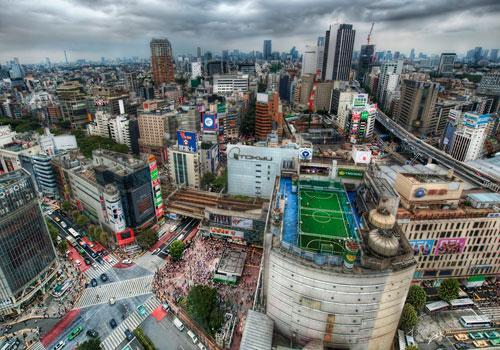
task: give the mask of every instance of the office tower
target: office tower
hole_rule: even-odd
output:
[[[278,92],[274,91],[271,93],[258,93],[255,110],[255,137],[260,140],[265,140],[272,131],[277,129],[281,126],[283,117],[282,106],[280,101]]]
[[[10,67],[9,74],[11,79],[14,80],[22,80],[25,76],[25,72],[17,57],[13,59],[15,60],[10,61]]]
[[[459,121],[453,136],[448,147],[449,151],[448,153],[454,158],[460,161],[467,161],[474,160],[481,157],[484,153],[483,148],[485,139],[487,135],[488,125],[490,118],[490,114],[485,114],[481,115],[467,112],[463,114],[463,118]]]
[[[325,44],[323,68],[325,69],[324,80],[336,80],[349,81],[350,75],[350,69],[352,61],[353,48],[355,36],[355,30],[352,29],[352,25],[348,24],[342,24],[335,30],[329,29],[326,34],[326,38],[328,38],[328,44]]]
[[[32,299],[33,295],[40,290],[45,290],[46,285],[56,274],[58,269],[55,251],[41,210],[38,201],[33,183],[29,174],[23,170],[18,170],[0,175],[0,276],[0,301],[0,314],[20,313],[22,305]]]
[[[174,67],[172,50],[171,45],[167,38],[162,39],[152,39],[150,43],[151,53],[151,61],[153,82],[154,82],[156,86],[159,86],[166,83],[171,83],[175,82],[174,73]]]
[[[55,175],[51,163],[51,156],[42,153],[38,154],[19,154],[19,160],[22,168],[26,170],[32,177],[36,190],[45,197],[57,199],[58,197],[58,190]]]
[[[365,75],[369,72],[374,59],[375,45],[362,45],[361,47],[358,65],[357,79],[362,85],[365,79]]]
[[[55,89],[62,109],[62,119],[70,122],[72,128],[77,127],[81,127],[90,121],[89,117],[94,100],[86,95],[81,84],[77,81],[69,81],[61,84]]]
[[[317,56],[316,72],[320,72],[318,77],[320,80],[323,75],[322,71],[323,69],[324,54],[325,48],[325,37],[318,37],[316,51],[317,51],[316,58]]]
[[[491,49],[490,54],[489,60],[492,62],[496,62],[498,59],[498,53],[499,49]]]
[[[290,51],[290,57],[292,61],[296,61],[298,57],[298,51],[294,45]]]
[[[395,121],[401,126],[407,130],[420,136],[426,136],[432,133],[436,128],[437,122],[435,106],[437,99],[439,84],[428,81],[421,81],[409,79],[404,79],[401,86],[401,92],[400,99],[394,117]]]
[[[201,58],[202,56],[201,52],[201,48],[199,47],[197,47],[197,61],[200,62],[201,62]]]
[[[236,92],[247,92],[249,88],[249,78],[247,74],[237,73],[239,74],[224,74],[226,75],[215,74],[213,77],[213,93],[216,94],[227,95],[231,95]]]
[[[148,154],[152,154],[156,156],[158,163],[163,164],[167,159],[167,139],[174,139],[176,126],[175,123],[174,113],[165,110],[157,109],[152,109],[150,110],[139,110],[137,119],[138,123],[140,137],[139,140],[139,145],[140,153]]]
[[[215,60],[207,63],[206,68],[206,72],[209,76],[213,76],[215,74],[224,74],[228,73],[229,68],[228,67],[228,63],[225,61],[219,60]]]
[[[412,61],[415,59],[415,50],[413,47],[410,52],[409,58],[411,62]]]
[[[500,71],[494,71],[486,74],[482,77],[477,89],[477,93],[479,94],[493,96],[500,96]]]
[[[227,61],[229,60],[229,51],[227,50],[223,50],[222,53],[222,60]]]
[[[150,169],[147,162],[128,155],[107,150],[99,149],[92,152],[95,175],[95,182],[99,185],[105,187],[109,184],[113,185],[118,191],[123,211],[126,227],[136,229],[151,226],[155,221],[155,206],[153,202],[153,194],[151,182]]]
[[[191,65],[191,78],[194,79],[195,79],[202,76],[202,67],[201,62],[192,62]]]
[[[395,91],[397,87],[400,75],[402,71],[403,65],[402,59],[397,61],[392,61],[384,62],[381,67],[378,81],[377,92],[377,102],[382,105],[384,105],[388,92]]]
[[[301,75],[308,74],[316,74],[317,64],[317,47],[307,45],[303,54],[302,59]]]
[[[473,51],[473,62],[477,64],[482,58],[483,54],[483,50],[482,47],[475,47]]]
[[[439,63],[438,72],[440,74],[446,75],[450,75],[453,74],[454,63],[456,58],[456,54],[454,53],[442,53],[440,59]]]
[[[270,40],[264,40],[263,51],[263,59],[266,60],[270,60],[272,57],[272,41]]]
[[[124,73],[125,82],[127,90],[131,93],[136,93],[139,87],[140,82],[139,81],[137,76],[137,72],[126,72],[128,73]]]

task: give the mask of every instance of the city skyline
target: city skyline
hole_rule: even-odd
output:
[[[149,40],[154,37],[167,37],[172,43],[174,54],[195,53],[197,46],[216,53],[226,49],[238,49],[244,51],[261,51],[263,40],[271,38],[273,51],[287,51],[295,45],[302,53],[306,45],[315,43],[318,36],[323,36],[330,24],[341,23],[353,24],[356,34],[354,50],[358,51],[365,42],[372,20],[376,24],[371,38],[378,51],[389,50],[407,53],[414,47],[417,52],[438,53],[449,51],[463,53],[476,45],[491,49],[497,46],[495,39],[500,33],[500,25],[496,19],[500,11],[500,5],[492,0],[469,1],[425,1],[415,6],[395,1],[378,4],[371,4],[363,0],[353,2],[316,0],[312,3],[303,1],[288,2],[246,1],[229,2],[224,0],[207,3],[193,0],[187,2],[171,1],[166,4],[155,4],[139,1],[134,4],[115,2],[96,3],[92,1],[71,2],[62,0],[49,3],[17,2],[5,1],[0,18],[0,62],[17,57],[24,63],[37,63],[48,56],[53,62],[64,61],[64,50],[67,50],[70,61],[82,58],[94,60],[103,56],[112,58],[128,56],[149,57]]]

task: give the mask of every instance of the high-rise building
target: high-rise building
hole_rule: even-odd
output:
[[[477,89],[477,93],[479,94],[493,96],[500,96],[500,71],[493,71],[495,72],[490,72],[486,74],[482,77]]]
[[[157,87],[165,83],[171,83],[175,82],[174,71],[174,64],[173,59],[172,48],[170,43],[168,39],[165,38],[161,39],[152,39],[150,43],[151,53],[151,61],[153,81]]]
[[[491,49],[489,59],[492,62],[496,62],[498,59],[498,55],[499,49]]]
[[[306,47],[302,57],[302,62],[301,73],[302,75],[307,74],[316,74],[317,65],[318,63],[317,56],[318,52],[317,51],[317,47],[308,45]]]
[[[249,88],[249,78],[247,74],[227,74],[223,75],[217,74],[213,76],[213,93],[215,94],[230,95],[236,92],[247,92]]]
[[[202,67],[201,62],[192,62],[191,65],[191,76],[194,80],[195,79],[202,76]]]
[[[378,78],[377,95],[376,93],[378,104],[384,105],[385,100],[387,96],[387,91],[393,91],[396,89],[399,82],[399,77],[402,71],[403,63],[402,59],[397,61],[388,61],[383,63],[380,69],[379,80]]]
[[[449,154],[454,158],[460,161],[467,161],[474,160],[481,157],[484,152],[484,144],[487,134],[488,125],[490,118],[490,114],[485,114],[481,115],[467,112],[463,114],[450,141],[449,148]]]
[[[473,51],[473,61],[474,63],[478,63],[483,57],[483,51],[482,47],[475,47]]]
[[[364,82],[365,76],[369,71],[374,59],[375,45],[362,45],[361,48],[358,64],[357,80],[363,84]]]
[[[20,313],[22,305],[32,299],[39,291],[44,289],[49,281],[54,278],[58,270],[56,255],[36,194],[32,180],[29,174],[23,170],[17,170],[12,172],[0,175],[0,275],[0,315],[10,314],[14,312]]]
[[[328,38],[328,44],[325,44],[323,67],[325,68],[324,80],[334,80],[349,81],[355,35],[355,31],[351,24],[342,24],[335,30],[329,29],[326,34],[326,38]]]
[[[411,62],[412,61],[415,60],[415,50],[413,47],[410,52],[409,58]]]
[[[456,58],[456,54],[454,53],[442,53],[440,59],[438,70],[438,73],[441,74],[445,75],[449,75],[453,74],[454,63]]]
[[[264,40],[263,49],[263,58],[264,60],[268,60],[272,59],[272,41],[270,40]]]
[[[162,165],[167,159],[167,139],[174,139],[176,126],[175,123],[174,113],[167,110],[153,110],[142,110],[138,111],[138,118],[137,116],[140,139],[138,140],[140,153],[151,154],[155,155],[158,162]]]
[[[81,84],[77,81],[69,81],[63,83],[56,88],[56,93],[58,97],[62,111],[62,119],[71,122],[71,127],[81,127],[91,121],[91,118],[89,117],[93,103],[93,100],[86,95]]]
[[[402,81],[400,100],[394,115],[395,121],[401,126],[410,132],[420,135],[429,135],[436,129],[437,123],[435,105],[437,101],[438,90],[439,84],[428,81],[423,81],[408,79]]]
[[[283,113],[278,91],[274,91],[271,93],[258,93],[255,110],[255,137],[260,140],[265,140],[270,133],[280,127],[282,122]]]

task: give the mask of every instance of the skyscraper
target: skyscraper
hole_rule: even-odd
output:
[[[399,75],[402,73],[403,63],[402,59],[397,61],[392,61],[384,62],[381,67],[379,77],[377,89],[377,100],[379,104],[384,105],[388,90],[389,91],[394,91],[397,87],[399,80]]]
[[[489,59],[492,62],[496,62],[498,59],[498,53],[499,49],[491,49]]]
[[[454,63],[456,58],[456,54],[454,53],[442,53],[440,59],[438,70],[439,73],[445,75],[453,74]]]
[[[172,51],[171,45],[167,38],[162,39],[152,39],[150,43],[151,53],[151,61],[153,80],[156,86],[166,83],[171,83],[175,81],[174,76],[174,67]]]
[[[341,24],[336,31],[332,32],[331,28],[327,31],[326,36],[328,44],[325,44],[323,67],[325,68],[325,61],[326,63],[326,70],[324,73],[324,80],[336,80],[347,81],[349,80],[355,35],[355,30],[353,30],[351,24]]]
[[[57,263],[55,251],[35,193],[35,189],[30,175],[25,170],[16,170],[0,176],[0,276],[0,301],[0,314],[8,314],[20,309],[22,304],[30,300],[36,291],[44,288],[48,281],[54,277],[57,271]]]
[[[272,58],[272,41],[270,40],[264,40],[263,51],[263,56],[264,60],[268,60]]]
[[[436,129],[437,123],[435,104],[436,104],[439,84],[428,81],[421,81],[410,79],[405,79],[402,83],[400,100],[395,115],[395,119],[398,124],[410,132],[424,136],[428,135]]]
[[[302,75],[307,74],[316,74],[317,62],[317,47],[307,45],[302,57],[302,62],[301,73]]]
[[[357,80],[361,83],[365,82],[364,81],[365,74],[369,72],[371,66],[374,58],[375,49],[375,45],[362,45],[361,48],[358,65]]]

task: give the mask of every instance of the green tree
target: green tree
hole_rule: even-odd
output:
[[[79,227],[84,227],[88,222],[89,221],[87,217],[81,214],[77,216],[76,221],[77,225],[81,226]]]
[[[185,249],[185,245],[183,241],[179,240],[175,240],[171,245],[169,251],[170,256],[171,256],[174,261],[179,261],[182,257],[183,253]]]
[[[76,350],[100,350],[101,348],[101,342],[99,338],[92,338],[94,339],[89,339],[77,346]]]
[[[214,181],[212,183],[212,189],[213,191],[218,192],[225,188],[227,188],[227,169],[225,169],[223,174],[220,176],[216,177]]]
[[[75,209],[76,210],[71,211],[71,215],[72,219],[76,221],[77,219],[80,215],[80,211]]]
[[[144,249],[148,249],[155,244],[158,240],[157,233],[150,229],[146,229],[138,234],[136,239],[139,246]]]
[[[410,304],[405,304],[403,308],[403,309],[400,320],[400,328],[406,332],[410,331],[412,329],[416,326],[418,322],[418,318],[417,313],[414,307]]]
[[[406,350],[419,350],[418,346],[413,344],[409,344],[411,345],[406,346]]]
[[[49,233],[54,244],[56,244],[57,240],[57,237],[59,233],[58,229],[51,223],[53,222],[51,222],[46,219],[47,226],[49,231]]]
[[[106,246],[107,246],[109,241],[109,237],[107,233],[104,231],[100,229],[99,230],[98,241],[101,245]]]
[[[207,172],[202,176],[200,186],[201,184],[201,188],[207,190],[210,185],[216,178],[217,177],[213,174],[209,172]]]
[[[87,231],[88,235],[91,240],[96,240],[96,233],[97,227],[95,225],[91,224],[90,224],[87,229]]]
[[[219,304],[219,298],[216,289],[203,285],[196,285],[190,289],[187,298],[187,310],[191,317],[195,320],[209,333],[213,335],[219,330],[223,322],[223,314]]]
[[[66,201],[63,201],[61,205],[61,209],[65,212],[69,212],[69,211],[71,208],[71,203],[69,201],[65,200]]]
[[[422,311],[423,307],[424,307],[427,300],[427,296],[425,290],[419,285],[412,285],[409,290],[406,300],[406,303],[408,303],[412,305],[415,309],[418,312]]]
[[[449,301],[458,298],[460,289],[460,286],[458,280],[454,279],[447,279],[443,281],[439,287],[438,292],[438,296],[443,300],[448,302]]]
[[[67,248],[67,244],[66,240],[62,240],[57,246],[58,249],[61,254],[64,254],[66,252]]]

